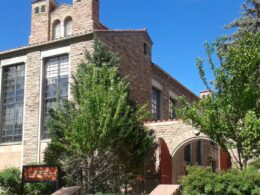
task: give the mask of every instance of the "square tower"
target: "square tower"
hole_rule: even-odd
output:
[[[50,39],[50,14],[57,6],[57,2],[54,0],[35,0],[33,1],[32,2],[32,8],[31,27],[31,33],[29,42],[30,44],[34,44],[42,42],[49,41]]]
[[[75,34],[87,32],[92,31],[95,29],[97,29],[99,26],[99,0],[73,0],[73,26],[74,32]]]

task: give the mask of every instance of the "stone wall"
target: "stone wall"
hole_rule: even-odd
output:
[[[163,105],[163,114],[162,112],[163,117],[161,118],[165,119],[169,119],[169,100],[170,98],[176,100],[177,97],[180,96],[184,96],[186,97],[188,102],[190,102],[190,103],[198,100],[199,99],[195,94],[190,91],[185,87],[173,78],[167,73],[161,69],[158,65],[152,64],[151,65],[152,78],[157,81],[161,85],[163,89],[161,92],[162,92]]]
[[[162,93],[163,101],[163,110],[162,119],[169,119],[169,99],[173,93],[176,95],[175,100],[177,96],[186,96],[189,102],[197,101],[198,97],[162,70],[156,65],[152,64],[151,57],[144,54],[144,43],[145,43],[152,47],[152,42],[147,34],[146,30],[126,31],[115,31],[111,30],[107,31],[105,30],[103,31],[96,31],[97,38],[104,42],[105,44],[120,56],[120,72],[122,76],[127,78],[130,83],[131,92],[131,97],[140,105],[147,105],[148,110],[151,111],[152,84],[152,80],[155,80],[160,83],[163,87]]]
[[[27,59],[25,71],[25,91],[24,98],[25,106],[24,111],[25,109],[24,115],[25,121],[24,119],[23,140],[23,159],[24,163],[35,163],[37,162],[39,131],[39,124],[40,100],[41,100],[40,96],[40,92],[41,86],[40,88],[41,68],[41,55],[40,51],[35,51],[27,54]]]
[[[137,104],[142,105],[147,105],[150,111],[151,87],[151,59],[144,55],[144,42],[149,42],[145,31],[137,32],[139,31],[133,32],[121,31],[100,31],[96,32],[96,36],[110,48],[119,55],[120,59],[120,72],[123,77],[127,77],[127,79],[130,83],[130,95],[132,99],[136,101]]]
[[[23,135],[23,148],[24,146],[23,155],[23,163],[26,164],[31,163],[35,163],[43,160],[43,153],[46,147],[47,142],[45,141],[39,143],[42,127],[41,125],[43,117],[42,116],[42,105],[41,101],[43,101],[42,97],[41,89],[44,66],[44,58],[42,59],[41,55],[42,51],[36,50],[38,51],[31,52],[27,54],[26,72],[25,93],[25,117]],[[88,41],[81,41],[73,43],[69,45],[70,49],[69,55],[70,71],[69,82],[71,87],[73,81],[72,76],[75,72],[78,64],[84,59],[84,51],[92,51],[93,45],[93,40]],[[56,48],[50,47],[49,51]],[[59,55],[65,54],[61,52]],[[44,49],[44,52],[49,50]],[[52,57],[50,53],[50,57]],[[55,56],[56,54],[52,54]]]
[[[60,21],[61,25],[62,34],[64,34],[64,29],[65,21],[68,17],[72,17],[73,16],[73,12],[72,7],[71,5],[64,4],[60,6],[55,10],[56,11],[51,12],[50,17],[50,39],[53,39],[54,37],[54,24],[58,21]],[[72,34],[74,29],[72,25]]]
[[[0,145],[0,170],[11,167],[15,167],[20,168],[21,164],[22,154],[22,145],[20,144],[7,144],[3,145]]]

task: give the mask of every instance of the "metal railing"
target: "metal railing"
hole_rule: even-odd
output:
[[[123,173],[124,170],[122,165],[114,164],[107,167],[98,174],[91,179],[85,184],[81,186],[78,190],[73,193],[72,195],[79,195],[92,194],[96,194],[98,186],[102,185],[102,182],[110,180],[110,181],[114,180],[114,184],[111,184],[111,187],[114,188],[114,192],[115,194],[119,194],[120,192],[120,174]]]

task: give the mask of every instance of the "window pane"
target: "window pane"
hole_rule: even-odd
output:
[[[161,98],[160,91],[154,88],[152,90],[152,116],[153,120],[160,120],[161,114]]]
[[[46,126],[46,120],[49,112],[55,108],[57,101],[57,97],[60,96],[62,100],[63,98],[67,99],[68,95],[68,87],[69,63],[68,65],[69,60],[68,55],[64,56],[63,56],[51,58],[47,59],[45,64],[44,87],[44,118],[42,135],[42,139],[46,139],[49,138],[48,130]]]
[[[196,155],[197,163],[200,165],[202,165],[202,153],[201,149],[202,151],[201,141],[197,141],[196,146]]]
[[[184,161],[188,163],[191,163],[191,145],[190,144],[186,146],[185,145],[184,152]]]
[[[65,36],[70,36],[72,33],[72,20],[70,19],[66,22],[65,27]]]
[[[61,36],[61,24],[60,23],[56,23],[58,24],[54,25],[54,39],[62,37]]]
[[[25,65],[18,65],[16,66],[8,67],[3,70],[3,102],[2,106],[3,112],[2,121],[1,142],[8,142],[21,141],[22,139],[23,114],[24,92],[24,71]]]
[[[176,107],[176,103],[175,100],[171,99],[169,99],[169,118],[172,119],[176,118],[176,114],[174,108],[175,105]]]

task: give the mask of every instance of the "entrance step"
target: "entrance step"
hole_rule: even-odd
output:
[[[74,186],[72,187],[63,187],[59,190],[52,194],[53,195],[76,195],[75,192],[80,191],[78,190],[82,187],[78,186]]]
[[[180,195],[180,185],[159,185],[149,194],[152,195]]]

